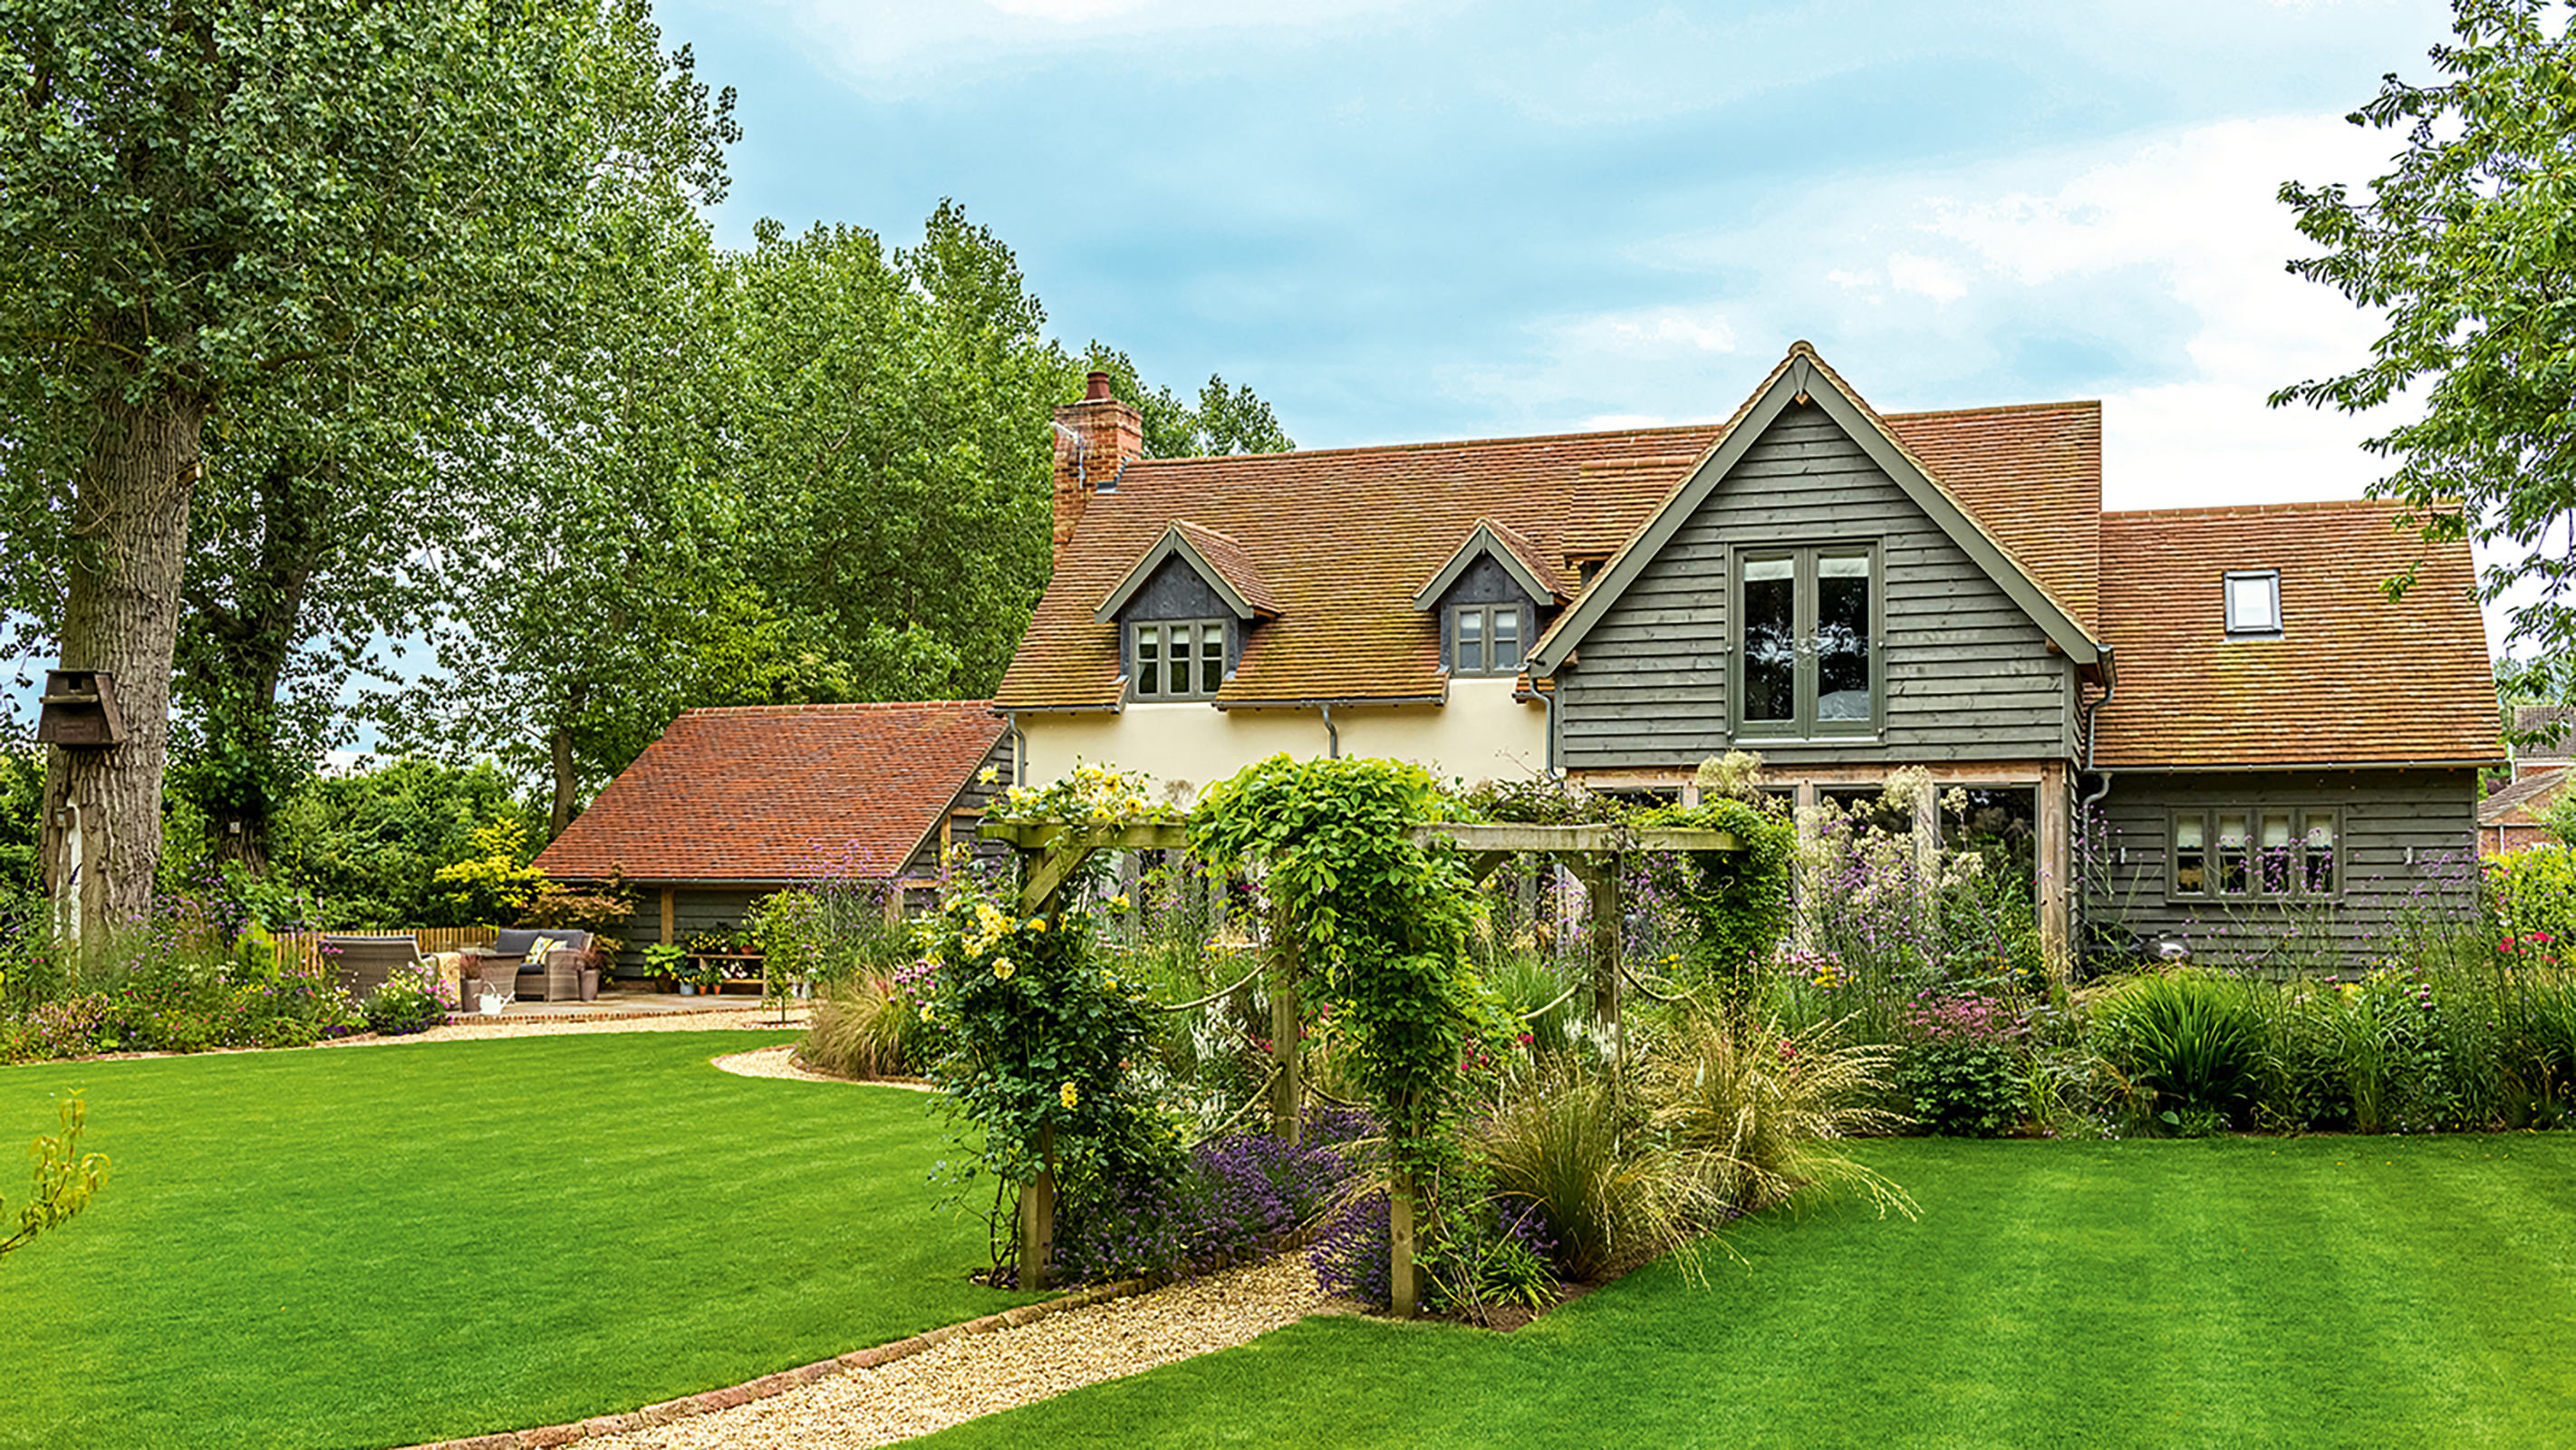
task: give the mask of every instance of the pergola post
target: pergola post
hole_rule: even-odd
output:
[[[1416,1317],[1420,1309],[1419,1279],[1416,1262],[1416,1219],[1418,1182],[1411,1174],[1399,1171],[1391,1177],[1389,1193],[1390,1232],[1390,1298],[1392,1314],[1401,1320]]]
[[[1040,1169],[1030,1181],[1023,1185],[1019,1199],[1020,1269],[1018,1288],[1043,1292],[1050,1287],[1048,1265],[1051,1259],[1056,1202],[1052,1124],[1040,1129],[1037,1147]]]
[[[1284,922],[1274,923],[1271,946],[1273,969],[1270,989],[1272,1044],[1275,1067],[1271,1087],[1274,1134],[1282,1141],[1293,1146],[1301,1142],[1302,1074],[1302,1005],[1297,986],[1298,949]]]

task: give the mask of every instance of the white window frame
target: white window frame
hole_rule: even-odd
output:
[[[2277,639],[2283,634],[2279,570],[2275,569],[2228,571],[2223,576],[2222,590],[2225,632],[2231,639]],[[2269,602],[2269,622],[2259,624],[2240,621],[2237,607],[2239,583],[2260,583],[2267,586]]]

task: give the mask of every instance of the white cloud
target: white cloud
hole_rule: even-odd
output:
[[[1957,270],[1941,260],[1904,253],[1890,255],[1887,268],[1890,285],[1899,291],[1916,293],[1931,299],[1937,304],[1945,304],[1965,296],[1969,288]]]
[[[2392,421],[2267,408],[2266,395],[2285,384],[2346,369],[2366,358],[2375,323],[2329,289],[2288,275],[2284,260],[2313,251],[2274,196],[2282,179],[2365,181],[2385,169],[2391,138],[2326,117],[2274,117],[2011,155],[1933,173],[1853,175],[1781,194],[1753,226],[1669,236],[1633,250],[1631,259],[1678,273],[1679,286],[1762,268],[1728,312],[1748,351],[1764,354],[1809,336],[1862,392],[1889,409],[2025,400],[2068,384],[2015,381],[2023,375],[2068,379],[2105,402],[2105,489],[2114,508],[2355,496],[2379,470],[2357,444]],[[1701,400],[1648,391],[1623,402],[1682,413]]]
[[[1655,309],[1621,313],[1610,313],[1559,325],[1556,330],[1578,349],[1625,354],[1669,355],[1691,351],[1725,353],[1735,351],[1735,333],[1723,314],[1713,309],[1696,313],[1672,309]]]

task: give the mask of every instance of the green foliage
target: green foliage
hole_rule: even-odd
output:
[[[407,927],[472,924],[434,880],[439,869],[477,856],[476,833],[506,820],[524,825],[514,782],[488,762],[460,768],[415,756],[309,782],[280,817],[271,859],[275,873],[314,897],[318,919],[329,926]]]
[[[816,1071],[861,1081],[915,1075],[937,1052],[935,1033],[922,1011],[924,1005],[888,979],[861,974],[829,985],[816,1001],[806,1034],[797,1046],[797,1060]]]
[[[447,1000],[437,976],[424,965],[394,969],[360,1007],[370,1029],[387,1036],[416,1034],[444,1024],[456,1004]]]
[[[452,424],[527,378],[582,355],[584,342],[546,359],[583,223],[630,202],[685,207],[721,196],[730,104],[693,80],[687,55],[663,53],[647,4],[229,3],[157,12],[34,0],[0,11],[0,66],[13,78],[0,124],[0,436],[5,441],[10,603],[37,617],[27,640],[114,668],[130,709],[158,719],[171,694],[164,663],[178,660],[192,714],[179,742],[210,821],[267,810],[290,791],[315,740],[278,723],[279,682],[318,657],[324,690],[375,627],[422,618],[417,549],[471,547],[475,532],[413,523],[418,518],[472,519],[418,482],[432,456],[465,464],[450,483],[477,477]],[[140,904],[157,849],[140,820],[121,820],[120,879],[105,884],[121,911]],[[109,798],[156,799],[165,757],[150,735],[98,767],[145,785]],[[196,493],[204,493],[208,569],[184,568]],[[390,479],[372,465],[405,457]]]
[[[2290,263],[2293,273],[2332,287],[2379,320],[2370,360],[2349,372],[2280,389],[2272,398],[2362,413],[2407,393],[2422,404],[2366,445],[2396,462],[2374,491],[2402,499],[2428,541],[2472,537],[2489,546],[2485,598],[2530,591],[2513,609],[2508,645],[2527,640],[2542,659],[2576,647],[2576,613],[2562,593],[2576,581],[2576,558],[2541,541],[2569,525],[2576,495],[2576,416],[2565,407],[2576,343],[2562,300],[2576,280],[2576,253],[2566,241],[2576,208],[2576,42],[2552,0],[2453,0],[2455,43],[2431,50],[2439,81],[2420,86],[2388,73],[2378,95],[2349,117],[2354,124],[2406,133],[2393,167],[2356,200],[2344,185],[2282,184],[2279,199],[2298,210],[2298,229],[2326,252]]]
[[[1491,1323],[1495,1309],[1514,1309],[1535,1314],[1555,1304],[1561,1289],[1546,1242],[1535,1206],[1493,1194],[1471,1174],[1442,1180],[1436,1194],[1446,1206],[1420,1259],[1434,1304],[1479,1323]]]
[[[953,877],[937,915],[923,920],[920,936],[933,972],[921,1011],[938,1032],[929,1074],[961,1115],[981,1131],[976,1164],[1008,1183],[1024,1183],[1051,1163],[1069,1193],[1083,1181],[1144,1174],[1168,1166],[1177,1148],[1175,1131],[1135,1080],[1136,1066],[1150,1050],[1154,1015],[1140,987],[1100,960],[1082,914],[1020,919],[969,875]]]
[[[2240,1119],[2253,1100],[2258,1082],[2261,1019],[2251,995],[2269,988],[2196,969],[2138,977],[2102,1000],[2095,1015],[2103,1034],[2101,1051],[2150,1095],[2150,1109],[2176,1127],[2184,1111],[2212,1113],[2231,1121]]]
[[[1718,985],[1729,1000],[1744,1006],[1752,1001],[1791,923],[1791,879],[1797,847],[1796,825],[1777,801],[1714,797],[1693,808],[1667,807],[1639,815],[1637,825],[1725,831],[1735,835],[1741,850],[1731,853],[1694,853],[1665,860],[1668,868],[1658,876],[1687,913],[1696,932],[1684,955],[1690,981]]]
[[[1436,781],[1418,766],[1392,760],[1355,758],[1297,761],[1281,754],[1249,766],[1210,788],[1189,821],[1192,850],[1217,870],[1261,868],[1279,939],[1294,948],[1300,969],[1330,1011],[1329,1037],[1369,1106],[1387,1126],[1392,1159],[1400,1172],[1435,1170],[1455,1152],[1446,1132],[1462,1082],[1457,1067],[1472,1044],[1497,1042],[1509,1031],[1469,960],[1467,949],[1474,894],[1454,846],[1444,840],[1418,844],[1413,828],[1442,818],[1444,798]]]
[[[36,893],[41,881],[41,840],[44,763],[41,751],[33,748],[0,748],[0,912],[16,895]]]
[[[449,902],[451,914],[474,924],[515,920],[536,896],[547,879],[529,864],[534,855],[525,827],[513,819],[502,819],[476,828],[472,835],[472,854],[464,860],[439,869],[434,877],[441,895]]]
[[[86,1124],[86,1103],[77,1095],[63,1099],[58,1106],[59,1135],[36,1137],[31,1149],[34,1181],[30,1197],[18,1210],[15,1229],[0,1239],[0,1255],[22,1248],[39,1234],[56,1228],[84,1210],[104,1184],[110,1165],[106,1155],[81,1153],[78,1145]],[[0,1200],[0,1212],[5,1212],[5,1200]]]
[[[2514,942],[2513,950],[2537,948],[2556,956],[2576,948],[2576,847],[2558,845],[2529,847],[2487,858],[2482,863],[2482,885],[2486,918],[2493,923],[2499,942]],[[2566,794],[2576,800],[2576,790]]]

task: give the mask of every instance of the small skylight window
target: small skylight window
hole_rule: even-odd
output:
[[[2233,637],[2278,637],[2282,632],[2278,569],[2230,572],[2224,576],[2226,633]]]

